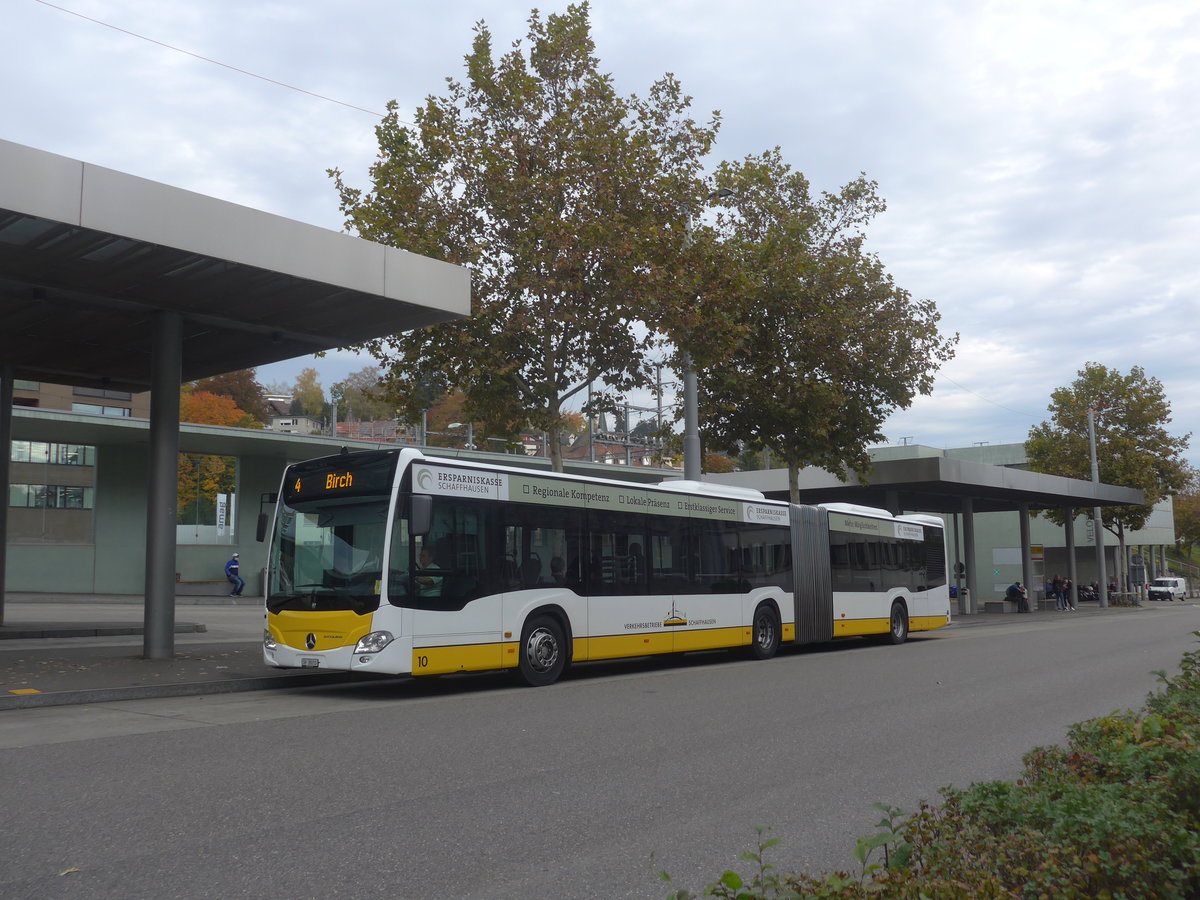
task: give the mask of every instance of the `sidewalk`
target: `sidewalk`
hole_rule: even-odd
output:
[[[0,627],[0,710],[176,696],[290,688],[379,678],[348,673],[273,669],[263,664],[261,652],[262,610],[257,598],[180,597],[176,605],[175,658],[155,661],[143,658],[143,601],[141,596],[105,596],[8,594],[5,602],[5,622]],[[1100,610],[1094,603],[1081,605],[1077,612],[1042,611],[1031,615],[993,614],[956,615],[945,634],[958,630],[1002,625],[1033,628],[1078,618],[1137,614],[1169,603],[1153,601],[1140,608],[1112,607]]]
[[[5,601],[4,624],[0,626],[0,710],[309,686],[365,678],[348,673],[273,669],[263,664],[261,646],[263,614],[258,598],[179,597],[176,606],[174,659],[151,660],[143,658],[144,612],[142,596],[107,596],[8,594]]]

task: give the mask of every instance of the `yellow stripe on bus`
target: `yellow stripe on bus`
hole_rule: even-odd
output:
[[[673,634],[669,632],[646,632],[627,635],[611,635],[577,639],[574,646],[584,654],[574,657],[580,661],[624,658],[673,652],[674,648]]]
[[[754,629],[748,626],[742,627],[681,631],[675,632],[675,650],[682,653],[691,650],[717,649],[750,645]]]
[[[875,618],[871,619],[840,619],[834,622],[833,637],[839,637],[862,636],[888,633],[890,629],[890,620],[886,618]],[[938,616],[912,617],[909,622],[909,632],[927,631],[946,626],[949,622],[948,616]]]
[[[504,668],[503,657],[509,657],[509,653],[501,653],[504,646],[515,648],[516,644],[504,645],[497,643],[423,647],[414,648],[412,656],[412,675],[423,675],[442,674],[466,671],[480,671]],[[513,656],[509,667],[517,665]]]
[[[654,632],[625,635],[612,635],[573,639],[572,660],[578,662],[607,659],[617,659],[676,652],[729,648],[750,645],[754,629],[745,627]],[[417,676],[460,672],[515,668],[519,665],[520,642],[507,641],[498,643],[465,644],[413,648],[412,673]],[[889,620],[882,618],[866,620],[841,620],[835,623],[834,637],[888,633]],[[925,630],[947,625],[947,617],[919,617],[910,623],[912,630]],[[784,642],[794,641],[795,626],[787,623],[781,630]]]

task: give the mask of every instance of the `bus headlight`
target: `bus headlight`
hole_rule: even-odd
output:
[[[389,644],[394,640],[393,636],[390,632],[384,631],[376,631],[368,634],[359,640],[354,651],[356,654],[361,653],[376,653],[380,652]]]
[[[263,643],[266,650],[276,650],[277,644],[271,633],[268,629],[264,629]]]

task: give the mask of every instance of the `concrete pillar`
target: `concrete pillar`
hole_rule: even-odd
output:
[[[175,580],[180,392],[182,365],[182,318],[177,312],[156,311],[154,315],[154,333],[152,355],[150,429],[150,460],[148,482],[144,616],[144,657],[150,659],[166,659],[174,657]]]
[[[1022,573],[1022,582],[1025,586],[1029,595],[1031,608],[1035,608],[1036,598],[1035,586],[1032,582],[1033,575],[1030,545],[1030,529],[1029,506],[1027,502],[1018,503]]]
[[[964,497],[962,501],[963,531],[963,553],[965,561],[967,588],[971,603],[969,613],[976,613],[982,604],[977,581],[973,508],[973,497]]]
[[[11,365],[2,365],[0,369],[0,455],[0,516],[0,626],[4,623],[5,590],[6,582],[7,525],[11,460],[13,393],[15,384],[14,371]]]
[[[1072,509],[1063,509],[1065,519],[1064,532],[1068,566],[1067,575],[1071,583],[1069,605],[1076,608],[1078,604],[1077,565],[1074,535],[1074,513]]]

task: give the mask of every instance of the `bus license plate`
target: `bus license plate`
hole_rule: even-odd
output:
[[[319,658],[301,658],[301,663],[303,668],[316,668],[320,666],[320,662]]]

